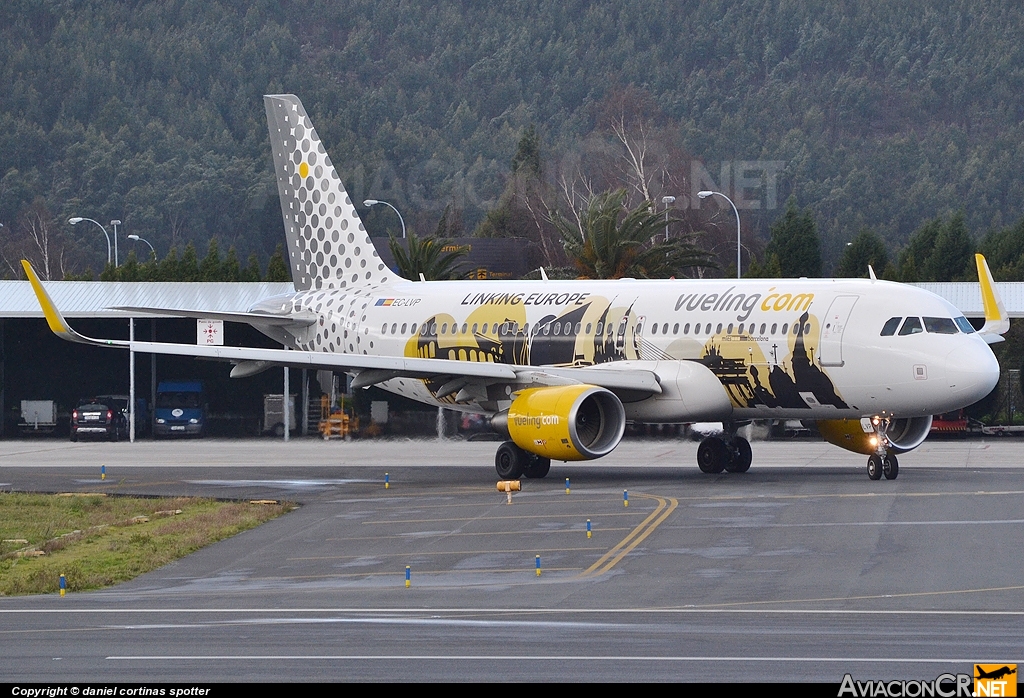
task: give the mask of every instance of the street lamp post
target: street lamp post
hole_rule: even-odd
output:
[[[119,265],[118,253],[117,230],[117,226],[121,224],[121,220],[110,220],[110,224],[113,229],[114,251],[114,263],[115,267]]]
[[[723,193],[705,190],[698,193],[698,197],[702,200],[710,196],[715,195],[722,197],[729,202],[733,209],[736,217],[737,231],[737,279],[741,279],[741,248],[740,225],[740,220],[738,212],[735,205],[731,199]]]
[[[402,227],[402,238],[406,239],[406,228],[403,217],[396,207],[388,202],[380,200],[368,199],[363,201],[364,206],[371,207],[378,204],[383,204],[390,207],[399,217]]]
[[[111,262],[111,242],[109,234],[104,226],[97,221],[89,218],[77,217],[73,217],[68,220],[69,225],[76,225],[84,220],[96,224],[103,232],[107,241],[108,261],[107,259],[108,266]]]
[[[669,240],[669,230],[668,226],[669,220],[669,215],[668,211],[669,205],[675,202],[676,197],[670,195],[662,196],[662,202],[665,207],[665,219],[666,223],[665,230],[665,241],[668,242]]]
[[[136,234],[127,235],[127,239],[137,242],[141,241],[148,245],[151,251],[151,253],[155,255],[155,250],[151,243],[147,240],[142,238]]]

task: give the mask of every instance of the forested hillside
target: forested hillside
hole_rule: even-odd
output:
[[[738,163],[777,163],[776,193],[756,185],[744,195],[762,205],[743,209],[744,228],[758,233],[760,248],[790,195],[818,221],[826,274],[847,242],[867,226],[882,235],[893,257],[925,221],[959,212],[973,237],[1017,223],[1024,211],[1024,11],[1015,0],[950,0],[927,3],[742,1],[669,2],[631,1],[484,3],[308,0],[231,3],[220,0],[6,0],[0,4],[0,221],[7,244],[48,245],[57,273],[102,268],[107,246],[96,227],[66,225],[69,216],[123,220],[122,231],[150,240],[160,257],[190,241],[202,251],[212,236],[244,260],[254,251],[264,262],[283,239],[261,95],[289,91],[300,95],[356,200],[371,197],[394,202],[419,233],[431,233],[447,204],[461,210],[462,225],[472,231],[506,191],[513,154],[530,124],[539,137],[541,175],[552,194],[586,183],[595,157],[614,163],[628,144],[647,146],[648,197],[676,196],[675,207],[689,207],[693,190],[712,185],[730,193]],[[392,213],[379,206],[367,220],[372,231],[398,230]]]

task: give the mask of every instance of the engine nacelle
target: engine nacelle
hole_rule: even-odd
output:
[[[822,420],[817,422],[818,429],[824,439],[830,443],[851,451],[867,455],[886,453],[903,453],[918,447],[928,436],[932,422],[931,416],[888,420],[888,426],[883,419],[876,424],[872,418],[833,420]]]
[[[921,445],[930,433],[933,417],[929,415],[923,417],[907,418],[891,420],[886,433],[886,437],[889,443],[889,451],[896,453],[905,453]]]
[[[490,421],[497,431],[506,433],[517,446],[539,456],[566,461],[595,459],[606,455],[617,446],[623,435],[625,427],[625,413],[621,401],[609,390],[591,385],[570,385],[526,389],[519,392],[507,411],[497,415]]]

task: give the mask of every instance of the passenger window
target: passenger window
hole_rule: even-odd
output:
[[[890,336],[894,335],[903,317],[891,317],[884,325],[879,336]]]
[[[417,323],[413,323],[410,329],[410,333],[414,335],[417,333]]]
[[[721,334],[722,332],[723,325],[720,323],[717,325],[716,334]]]
[[[759,334],[764,335],[766,330],[766,323],[762,323],[760,327],[760,330]]]
[[[586,326],[586,334],[591,334],[592,327],[592,323],[588,323]]]
[[[603,322],[598,322],[596,326],[595,335],[599,335],[603,334]]]
[[[467,333],[468,327],[466,323],[463,323],[461,331],[463,334]]]
[[[781,333],[782,335],[786,335],[788,331],[788,323],[784,323],[781,329]]]
[[[733,330],[733,325],[731,322],[727,327],[727,334],[732,334]]]
[[[957,334],[958,332],[956,325],[953,320],[949,318],[928,317],[923,318],[926,331],[930,333],[945,334]]]
[[[684,335],[689,334],[690,324],[686,323],[683,329],[683,333]]]
[[[976,331],[973,326],[965,317],[961,316],[954,319],[955,323],[963,333],[973,333]]]
[[[900,336],[922,333],[923,329],[920,319],[916,317],[908,317],[904,322],[899,332]]]
[[[656,335],[658,332],[658,325],[659,324],[655,323],[652,326],[652,335]]]
[[[773,323],[771,327],[771,334],[774,335],[776,334],[777,328],[777,323]]]
[[[679,333],[679,324],[675,323],[673,327],[672,334],[674,335],[678,335]]]
[[[391,329],[391,334],[396,334],[397,332],[397,323],[393,323]]]
[[[472,327],[472,332],[473,334],[477,334],[479,326],[479,324],[478,323],[474,323]]]

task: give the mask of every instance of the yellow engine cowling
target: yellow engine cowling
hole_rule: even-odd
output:
[[[522,449],[540,456],[562,461],[587,460],[601,457],[612,451],[620,441],[625,429],[625,412],[619,399],[609,390],[591,385],[569,385],[526,389],[519,392],[506,412],[496,415],[492,422],[496,429],[506,432],[513,442]]]
[[[867,455],[889,452],[894,453],[903,453],[914,449],[924,441],[930,431],[932,420],[931,416],[885,420],[868,418],[835,420],[821,420],[817,422],[818,429],[824,439],[830,443],[851,451]]]

